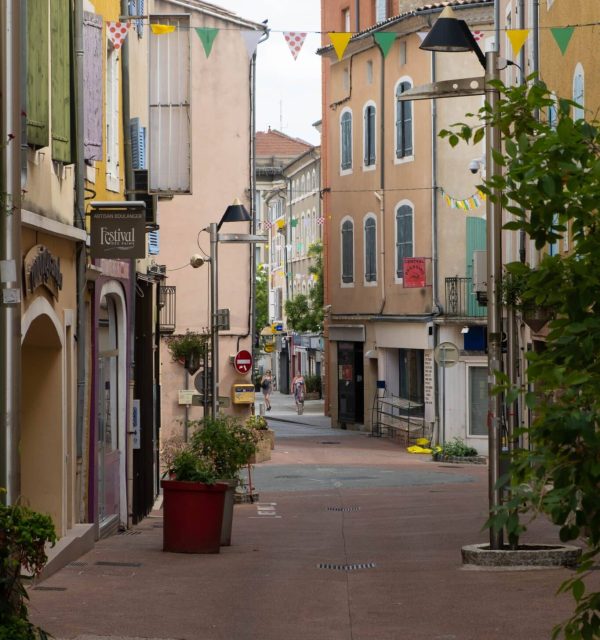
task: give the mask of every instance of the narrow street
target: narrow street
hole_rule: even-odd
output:
[[[162,552],[162,515],[159,507],[134,530],[99,541],[93,550],[30,590],[32,620],[61,640],[118,640],[134,638],[169,640],[491,640],[531,640],[548,638],[553,625],[568,616],[571,605],[568,597],[554,595],[567,570],[508,571],[470,571],[461,568],[460,546],[486,540],[481,530],[487,507],[487,467],[433,463],[428,456],[410,456],[399,444],[350,431],[331,430],[318,402],[307,403],[305,415],[297,416],[288,397],[275,394],[269,420],[277,435],[272,460],[254,466],[252,479],[260,498],[257,503],[235,505],[232,545],[213,555],[183,555]],[[542,543],[557,540],[551,528],[538,522],[529,538]]]

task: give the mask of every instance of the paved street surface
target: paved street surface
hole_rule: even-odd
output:
[[[306,406],[303,416],[297,416],[290,398],[275,394],[269,420],[277,435],[272,460],[253,467],[252,480],[260,496],[259,503],[236,505],[231,546],[214,555],[175,554],[162,552],[162,514],[159,508],[132,530],[98,542],[92,551],[30,590],[32,619],[59,639],[100,640],[533,640],[549,638],[553,625],[571,613],[570,597],[554,595],[558,586],[571,573],[564,570],[503,571],[465,570],[461,565],[460,546],[487,540],[482,528],[487,507],[487,467],[433,463],[428,456],[411,456],[400,445],[361,433],[331,429],[318,401]],[[556,532],[547,524],[537,523],[527,541],[557,542]]]

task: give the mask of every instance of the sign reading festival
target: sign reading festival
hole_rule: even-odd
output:
[[[110,209],[102,209],[100,210],[92,210],[91,217],[91,256],[95,258],[144,258],[146,251],[145,220],[145,214],[144,210]]]

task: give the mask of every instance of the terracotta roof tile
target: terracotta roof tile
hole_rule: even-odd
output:
[[[293,158],[300,155],[314,146],[299,138],[290,137],[283,133],[274,129],[270,129],[266,132],[256,132],[256,153],[257,157],[270,157],[275,156],[280,157]]]

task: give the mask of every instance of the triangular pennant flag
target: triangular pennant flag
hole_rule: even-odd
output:
[[[517,56],[527,39],[530,31],[529,29],[507,29],[506,33],[508,38],[511,43],[514,55]]]
[[[419,37],[421,42],[423,42],[425,38],[428,34],[430,32],[426,32],[422,31],[423,32],[417,32],[417,34]]]
[[[150,26],[153,34],[158,35],[162,35],[171,33],[175,31],[176,27],[175,25],[151,24]]]
[[[249,58],[252,58],[256,50],[259,41],[263,34],[263,31],[253,30],[242,30],[241,33],[245,43]]]
[[[130,23],[126,23],[111,21],[107,21],[106,25],[108,37],[112,43],[115,49],[120,49],[123,42],[127,36]]]
[[[556,27],[550,29],[553,36],[563,55],[565,54],[571,38],[574,31],[574,27]]]
[[[342,32],[329,32],[328,35],[335,50],[339,61],[342,59],[345,51],[352,36],[352,33]]]
[[[202,43],[207,58],[209,57],[211,52],[214,41],[219,31],[219,28],[203,27],[198,27],[196,31]]]
[[[284,32],[284,37],[286,41],[295,60],[296,60],[299,53],[304,43],[307,33],[305,32],[295,32],[291,31],[289,32]]]
[[[374,34],[374,38],[381,50],[384,58],[386,57],[390,49],[396,38],[397,33],[389,32],[379,32]]]
[[[472,31],[473,39],[477,42],[481,41],[485,37],[485,33],[484,32],[479,30],[474,30],[476,31]]]

